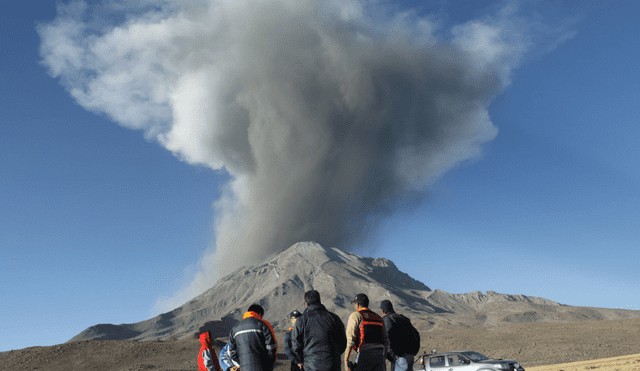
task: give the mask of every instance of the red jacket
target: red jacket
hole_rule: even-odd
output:
[[[199,338],[202,345],[198,357],[198,365],[200,371],[222,371],[219,363],[218,358],[215,352],[212,348],[212,343],[211,336],[209,331],[201,334]]]

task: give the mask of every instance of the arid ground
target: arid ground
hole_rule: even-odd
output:
[[[595,369],[599,371],[617,371],[640,370],[640,318],[619,320],[597,320],[589,321],[520,323],[489,327],[483,326],[460,326],[440,327],[422,332],[422,350],[426,352],[454,350],[474,350],[493,358],[512,359],[518,361],[529,371],[579,371]],[[0,371],[33,370],[68,371],[77,370],[100,371],[104,370],[125,371],[151,370],[156,371],[197,370],[197,354],[200,346],[198,340],[194,339],[151,341],[86,340],[45,347],[33,347],[0,354]],[[289,367],[284,355],[283,332],[277,332],[279,343],[277,371],[288,371]],[[218,351],[224,344],[226,338],[219,338],[215,344]]]
[[[568,363],[556,365],[539,366],[526,369],[528,371],[581,371],[585,370],[608,371],[633,371],[640,370],[640,354],[631,355],[593,360]]]

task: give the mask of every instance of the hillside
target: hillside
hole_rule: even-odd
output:
[[[211,330],[215,337],[225,336],[249,305],[257,302],[266,309],[265,317],[279,330],[288,327],[287,313],[294,309],[304,310],[303,293],[311,289],[318,290],[326,307],[346,320],[352,309],[350,302],[355,294],[362,292],[369,294],[374,310],[381,300],[390,299],[397,311],[409,315],[418,328],[425,330],[446,326],[495,326],[512,323],[573,321],[578,320],[635,318],[640,317],[639,312],[609,309],[569,307],[543,298],[503,294],[490,291],[455,294],[434,290],[399,270],[392,261],[382,258],[363,257],[334,248],[327,248],[312,242],[300,242],[263,263],[239,269],[220,280],[217,284],[202,294],[176,309],[148,320],[130,324],[98,324],[87,329],[70,340],[162,340],[172,338],[188,338],[205,330]]]

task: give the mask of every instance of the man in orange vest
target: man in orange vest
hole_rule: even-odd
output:
[[[382,318],[377,314],[369,309],[369,299],[366,294],[361,293],[356,295],[352,302],[356,311],[349,316],[346,332],[347,340],[347,348],[345,354],[345,362],[346,370],[357,371],[386,371],[386,349],[388,349],[388,341]],[[352,350],[356,350],[357,354],[354,366],[348,361]]]

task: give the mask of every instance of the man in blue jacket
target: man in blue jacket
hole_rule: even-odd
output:
[[[231,357],[228,351],[229,346],[229,342],[220,350],[219,362],[222,369],[222,371],[227,371],[235,366],[239,366],[239,364],[235,364],[231,358]]]

